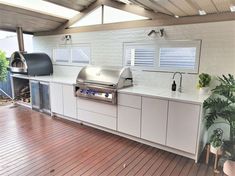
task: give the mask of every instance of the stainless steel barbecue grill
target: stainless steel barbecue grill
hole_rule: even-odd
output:
[[[82,68],[77,77],[75,88],[75,96],[82,97],[80,98],[92,99],[98,101],[104,102],[105,103],[116,104],[117,100],[117,90],[125,87],[132,86],[133,81],[132,74],[130,68],[105,67],[104,66],[100,67],[96,66],[87,66]]]

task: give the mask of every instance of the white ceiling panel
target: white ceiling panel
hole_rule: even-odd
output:
[[[230,0],[212,0],[212,3],[213,1],[215,5],[220,12],[223,12],[230,11],[230,7],[231,3]]]

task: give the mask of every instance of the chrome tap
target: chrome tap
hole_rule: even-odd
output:
[[[182,92],[182,73],[180,72],[176,72],[173,74],[173,78],[171,79],[174,79],[176,74],[179,74],[180,76],[180,85],[178,89],[179,92]]]

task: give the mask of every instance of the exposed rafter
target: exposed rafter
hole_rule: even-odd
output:
[[[167,15],[162,14],[160,17],[159,14],[157,14],[151,11],[145,9],[133,4],[124,4],[116,1],[106,0],[98,0],[101,1],[103,5],[105,5],[115,8],[126,11],[132,13],[143,16],[147,17],[151,19],[154,19],[165,16],[166,17],[170,17]]]
[[[107,24],[99,25],[87,26],[76,28],[70,28],[63,31],[47,32],[35,33],[35,35],[46,35],[65,34],[70,33],[85,32],[98,31],[105,30],[109,30],[124,29],[128,28],[149,27],[162,26],[179,25],[188,24],[201,23],[216,22],[227,21],[231,21],[235,20],[235,13],[231,13],[227,12],[228,13],[218,14],[211,14],[204,16],[198,16],[182,17],[178,19],[174,18],[169,19],[145,20],[126,22],[117,23],[111,24]]]
[[[43,1],[51,2],[51,3],[66,7],[74,10],[79,11],[83,10],[83,9],[87,7],[82,5],[81,5],[75,2],[73,2],[66,0],[62,1],[54,0],[45,0]]]
[[[166,15],[161,13],[157,14],[153,12],[142,8],[136,5],[132,4],[133,5],[125,4],[124,4],[120,2],[108,0],[98,0],[93,3],[87,8],[64,24],[62,25],[57,29],[55,30],[58,31],[63,30],[69,27],[78,21],[91,12],[100,6],[105,5],[122,10],[132,13],[150,18],[150,19],[171,18],[170,16]]]

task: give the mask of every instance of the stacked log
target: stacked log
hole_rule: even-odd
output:
[[[28,103],[30,103],[30,89],[28,85],[27,85],[23,87],[19,90],[19,97],[21,101]]]

